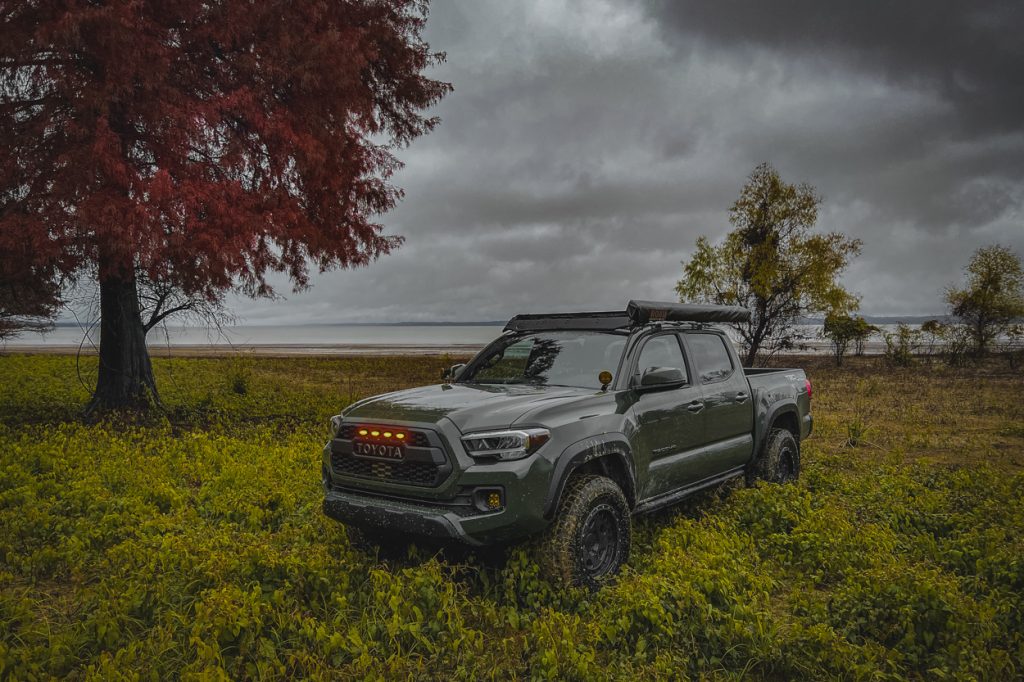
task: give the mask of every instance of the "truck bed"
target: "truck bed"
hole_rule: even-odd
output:
[[[797,408],[793,415],[791,427],[798,435],[798,441],[810,435],[813,425],[810,409],[811,387],[804,371],[798,368],[744,368],[743,371],[749,384],[754,401],[755,433],[755,442],[758,449],[768,435],[769,425],[775,423],[777,406],[781,404],[796,404]]]
[[[796,368],[743,368],[743,371],[746,376],[761,376],[769,374],[802,372],[803,370]]]

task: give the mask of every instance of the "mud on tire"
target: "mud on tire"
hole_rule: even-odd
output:
[[[541,543],[539,559],[543,569],[557,581],[566,585],[579,585],[594,589],[608,583],[628,559],[631,545],[631,522],[628,504],[619,486],[609,478],[595,475],[573,476],[567,483],[558,507],[556,519]]]
[[[748,475],[748,479],[760,479],[775,483],[784,483],[794,481],[799,477],[800,467],[800,451],[798,442],[791,432],[785,429],[776,428],[771,430],[760,455],[754,464],[751,472],[752,476]]]

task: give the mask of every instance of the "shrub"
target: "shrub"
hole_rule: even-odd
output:
[[[919,332],[912,329],[907,325],[900,323],[895,332],[883,334],[886,347],[884,356],[887,364],[898,367],[909,367],[913,362],[913,355],[919,348]]]
[[[1024,406],[1004,396],[1021,394],[1022,378],[1001,373],[981,379],[942,369],[861,379],[862,370],[832,369],[816,378],[816,436],[802,444],[803,477],[795,485],[726,488],[659,515],[636,520],[634,554],[617,582],[596,593],[551,585],[525,546],[483,561],[452,552],[436,555],[419,549],[404,560],[383,561],[350,548],[342,528],[320,512],[319,460],[328,417],[347,401],[348,378],[358,396],[435,380],[447,359],[257,360],[248,365],[248,391],[239,395],[225,379],[228,360],[156,360],[169,417],[141,423],[79,423],[74,416],[89,394],[76,380],[73,358],[0,356],[0,617],[0,679],[490,679],[494,677],[589,679],[926,679],[942,677],[1012,679],[1024,673],[1024,477],[1015,458],[1024,446]],[[857,418],[870,426],[871,448],[842,448]]]

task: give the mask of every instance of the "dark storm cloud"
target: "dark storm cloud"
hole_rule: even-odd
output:
[[[615,307],[632,298],[668,298],[698,235],[718,239],[730,229],[727,212],[749,172],[759,161],[772,161],[787,180],[812,182],[825,198],[818,226],[864,239],[864,254],[851,268],[844,282],[863,296],[862,309],[870,313],[918,314],[942,311],[941,289],[956,279],[971,250],[998,241],[1024,252],[1024,112],[1022,3],[950,3],[692,2],[621,0],[551,0],[464,2],[434,0],[426,34],[432,47],[449,55],[434,74],[456,88],[436,109],[443,122],[434,132],[397,152],[407,167],[395,178],[407,195],[396,210],[381,218],[389,232],[406,235],[404,247],[367,268],[313,277],[314,288],[281,304],[238,300],[238,309],[250,322],[500,319],[522,310]]]
[[[732,52],[748,47],[764,47],[828,68],[833,65],[879,75],[894,84],[937,91],[955,105],[962,133],[1018,130],[1024,115],[1024,3],[1014,0],[965,2],[957,0],[928,0],[845,2],[822,2],[818,0],[787,0],[768,2],[704,2],[700,0],[659,0],[650,4],[651,11],[668,33],[701,39]]]

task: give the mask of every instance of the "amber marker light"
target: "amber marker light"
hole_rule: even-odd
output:
[[[376,430],[374,430],[370,432],[370,434],[371,436],[376,437],[380,435],[380,432]]]
[[[365,429],[360,429],[358,432],[359,435],[364,436],[368,435],[368,431]]]
[[[395,434],[395,436],[397,439],[402,440],[405,438],[405,434],[403,433],[399,433]]]

